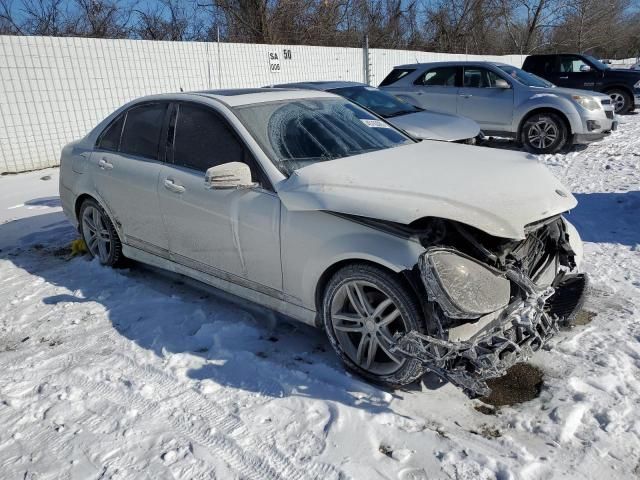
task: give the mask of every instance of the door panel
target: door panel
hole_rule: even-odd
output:
[[[137,240],[166,251],[168,247],[168,241],[161,216],[157,188],[158,179],[162,163],[123,155],[118,153],[97,151],[91,157],[94,170],[95,186],[96,190],[104,201],[124,234],[123,242],[134,244]]]
[[[280,260],[280,202],[276,194],[259,188],[218,190],[205,188],[204,173],[175,166],[164,166],[158,182],[160,205],[169,236],[169,249],[174,260],[200,270],[210,266],[214,275],[223,276],[229,274],[279,290],[283,287]],[[172,186],[165,185],[168,180]]]
[[[495,86],[495,80],[502,77],[491,71],[481,67],[465,67],[463,87],[459,89],[457,114],[473,119],[485,130],[504,131],[511,131],[514,97],[513,89],[500,88]]]

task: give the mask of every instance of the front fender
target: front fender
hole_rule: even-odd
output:
[[[414,267],[424,249],[418,242],[365,225],[328,212],[316,211],[293,212],[284,210],[282,217],[282,257],[283,281],[285,293],[299,300],[304,307],[311,310],[316,310],[316,293],[318,284],[325,272],[340,262],[351,261],[362,261],[374,263],[395,272],[400,272]]]
[[[521,101],[514,110],[513,124],[512,127],[514,132],[518,132],[524,120],[528,117],[530,113],[539,110],[555,110],[569,122],[570,128],[572,133],[582,133],[583,129],[581,117],[577,107],[570,101],[552,93],[534,93]]]

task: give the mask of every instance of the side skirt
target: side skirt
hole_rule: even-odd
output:
[[[122,244],[123,254],[128,258],[192,278],[230,294],[245,299],[262,307],[266,307],[277,312],[317,328],[316,312],[257,291],[183,265],[128,245]]]

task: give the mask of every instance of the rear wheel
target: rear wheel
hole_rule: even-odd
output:
[[[625,114],[631,109],[632,101],[631,97],[628,92],[620,89],[614,89],[607,91],[607,93],[611,99],[616,114]]]
[[[87,199],[83,203],[80,209],[80,232],[90,254],[94,257],[98,258],[101,264],[114,267],[122,264],[124,260],[122,253],[122,245],[116,230],[109,217],[101,206],[94,199]]]
[[[528,151],[538,154],[551,154],[559,151],[568,144],[568,129],[564,122],[558,115],[551,113],[542,113],[533,115],[524,122],[521,135],[523,144]]]
[[[426,372],[421,363],[414,359],[407,359],[390,349],[395,334],[403,334],[413,330],[423,331],[423,320],[419,306],[408,289],[395,275],[380,268],[365,264],[353,264],[345,267],[335,273],[328,283],[323,297],[322,316],[324,327],[334,349],[347,367],[368,379],[395,387],[409,384],[421,377]]]

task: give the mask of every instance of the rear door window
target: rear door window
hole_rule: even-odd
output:
[[[415,71],[415,69],[395,69],[390,73],[385,78],[380,84],[381,87],[390,85],[396,82],[405,77],[411,73]]]
[[[159,144],[164,120],[168,105],[167,103],[152,103],[133,107],[127,112],[124,127],[120,144],[120,152],[123,153],[156,160],[159,158]]]
[[[456,87],[456,79],[458,68],[454,66],[450,67],[439,67],[428,70],[416,80],[415,85],[431,86]]]

